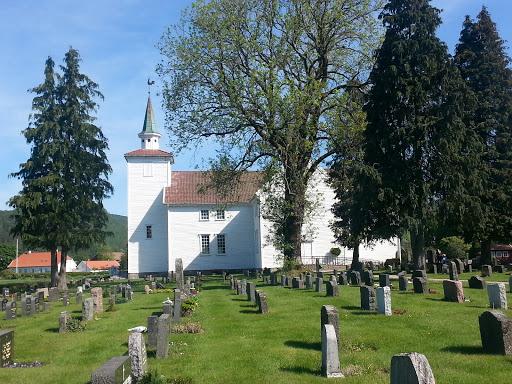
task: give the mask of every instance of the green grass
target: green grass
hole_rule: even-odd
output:
[[[429,287],[439,293],[428,295],[392,290],[392,309],[406,309],[406,314],[399,316],[386,316],[360,310],[359,288],[350,286],[340,286],[340,298],[327,298],[324,293],[271,286],[256,280],[257,288],[266,291],[270,310],[268,315],[259,314],[253,305],[229,289],[229,283],[217,278],[206,278],[199,296],[199,307],[190,319],[201,323],[205,332],[198,334],[174,334],[170,336],[171,345],[169,359],[155,359],[154,350],[148,349],[149,368],[163,374],[167,379],[193,383],[325,383],[326,379],[320,376],[321,353],[320,312],[322,305],[335,305],[339,310],[341,335],[340,364],[347,377],[343,379],[330,379],[329,383],[389,383],[390,358],[396,353],[415,352],[426,354],[438,383],[509,383],[512,369],[512,356],[485,355],[481,347],[478,318],[489,306],[486,291],[469,289],[465,282],[465,295],[470,301],[462,304],[443,302],[442,283],[429,282]],[[99,320],[90,322],[83,333],[58,334],[59,311],[70,310],[76,317],[80,316],[80,307],[74,303],[66,308],[54,303],[51,312],[7,322],[1,317],[0,328],[15,329],[15,360],[22,363],[43,362],[42,367],[21,369],[0,369],[0,383],[24,384],[35,383],[89,383],[92,372],[112,357],[127,354],[128,328],[147,324],[146,316],[162,314],[162,302],[170,294],[143,295],[143,281],[135,289],[135,301],[116,306],[117,312],[99,314]],[[508,309],[504,313],[512,318],[512,310]],[[510,304],[512,294],[507,293]]]

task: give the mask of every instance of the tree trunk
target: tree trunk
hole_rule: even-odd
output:
[[[56,248],[53,250],[51,250],[51,286],[53,287],[57,287],[59,278],[58,271],[57,249]]]
[[[66,265],[68,250],[64,248],[63,248],[61,252],[61,258],[60,271],[58,277],[58,285],[57,285],[59,290],[67,290],[67,280],[66,269]]]
[[[413,260],[413,270],[426,270],[425,259],[425,238],[423,226],[419,225],[416,231],[411,231],[410,235],[411,239],[411,244]]]
[[[362,266],[359,260],[359,247],[360,243],[359,239],[353,241],[353,258],[351,266],[351,270],[361,270],[362,268]]]
[[[491,252],[491,241],[490,239],[486,239],[481,242],[481,251],[480,266],[483,265],[492,265]]]
[[[283,211],[284,215],[283,230],[284,249],[283,250],[285,263],[291,263],[295,267],[302,265],[301,251],[302,239],[302,227],[304,219],[307,182],[307,178],[302,176],[301,172],[295,168],[291,171],[287,171],[285,177],[285,205]]]

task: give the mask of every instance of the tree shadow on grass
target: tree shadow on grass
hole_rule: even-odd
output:
[[[467,355],[485,355],[489,354],[485,352],[482,346],[451,346],[447,347],[441,348],[441,351],[456,353]]]
[[[289,340],[284,343],[285,347],[286,346],[299,349],[305,349],[312,350],[321,351],[321,342],[308,342],[297,340]]]
[[[230,287],[228,283],[227,285],[223,286],[203,286],[201,289],[206,291],[211,290],[226,290],[230,289]]]
[[[361,308],[356,306],[340,306],[341,309],[350,310],[361,310]]]
[[[59,333],[59,329],[58,327],[56,328],[48,328],[44,331],[48,332]]]
[[[236,301],[243,302],[247,301],[247,298],[241,297],[237,295],[237,297],[232,298],[232,301]]]
[[[367,316],[369,315],[374,316],[378,315],[378,312],[376,311],[366,310],[362,310],[359,308],[358,307],[359,311],[355,311],[351,313],[354,315],[363,316]]]
[[[253,309],[255,310],[250,310],[248,309],[244,310],[240,310],[239,313],[244,314],[260,314],[257,308]]]
[[[321,376],[321,371],[319,370],[313,370],[305,367],[301,367],[297,366],[299,367],[283,367],[279,368],[280,371],[289,372],[289,373],[306,374],[317,376]]]

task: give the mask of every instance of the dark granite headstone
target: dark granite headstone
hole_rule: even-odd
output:
[[[169,329],[169,322],[170,316],[166,314],[162,314],[158,319],[157,328],[157,345],[156,358],[167,358],[168,354],[169,345],[168,341]]]
[[[0,332],[0,368],[6,367],[13,364],[14,360],[14,330],[8,330]]]
[[[334,281],[328,281],[326,285],[326,296],[331,297],[339,297],[339,288],[337,283],[334,279]]]
[[[316,280],[315,288],[315,292],[323,292],[323,278],[321,278],[317,277]]]
[[[362,279],[364,283],[364,285],[371,286],[375,285],[374,284],[374,280],[373,271],[369,270],[365,270],[367,271],[363,271]]]
[[[298,277],[294,277],[292,281],[292,287],[296,289],[304,289],[304,281]]]
[[[427,281],[425,278],[419,277],[415,277],[414,279],[413,277],[413,282],[414,292],[417,293],[428,294],[430,293],[428,288],[427,285]]]
[[[485,277],[492,276],[492,267],[489,265],[482,265],[481,268],[481,273],[482,277]]]
[[[321,328],[325,324],[329,324],[333,325],[335,330],[336,336],[338,342],[338,346],[340,345],[339,324],[339,314],[335,305],[323,305],[321,309]]]
[[[311,289],[313,286],[313,277],[311,273],[307,273],[305,278],[306,282],[306,287],[307,289]]]
[[[479,322],[482,345],[485,352],[491,354],[512,355],[512,320],[505,315],[502,311],[496,310],[484,312],[479,318]]]
[[[17,316],[16,309],[16,302],[8,302],[6,306],[6,321],[8,321],[15,320]]]
[[[389,274],[380,274],[379,277],[379,286],[381,287],[390,286],[390,279]]]
[[[408,278],[406,274],[403,274],[399,275],[399,290],[402,291],[407,291],[408,289]]]
[[[469,286],[469,288],[478,289],[486,289],[487,285],[487,283],[482,277],[478,276],[473,276],[468,280]]]
[[[247,297],[248,301],[252,302],[256,302],[255,285],[255,283],[253,282],[248,282],[247,285]]]
[[[341,272],[339,275],[339,285],[348,285],[348,280],[347,273],[345,272]]]
[[[117,357],[112,358],[92,373],[91,378],[91,384],[120,384],[131,383],[131,361],[130,356],[121,356]]]
[[[264,314],[268,314],[269,312],[267,300],[265,292],[261,290],[256,290],[256,302],[258,306],[258,312]]]
[[[375,300],[375,291],[373,286],[361,286],[360,288],[361,302],[361,309],[366,310],[374,311],[376,309]]]
[[[449,266],[449,270],[450,280],[454,281],[458,281],[458,268],[455,262],[454,261],[450,261],[448,264]]]
[[[270,276],[271,286],[276,286],[278,285],[278,281],[276,273],[271,273]]]
[[[457,258],[456,257],[455,262],[458,270],[458,274],[463,274],[464,272],[464,263],[461,259]]]
[[[425,356],[418,353],[403,353],[392,356],[391,365],[390,384],[435,384],[435,380],[430,366]]]
[[[361,279],[360,272],[358,271],[353,270],[350,274],[351,282],[352,285],[361,285]]]
[[[425,270],[414,270],[412,274],[412,278],[419,277],[426,279],[427,279],[427,275]]]
[[[149,348],[156,348],[157,346],[158,321],[158,316],[149,316],[147,319],[147,323],[148,345]]]

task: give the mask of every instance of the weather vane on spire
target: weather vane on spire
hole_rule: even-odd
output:
[[[155,81],[150,81],[150,79],[149,77],[147,82],[148,86],[148,95],[150,98],[151,88],[150,89],[151,85],[154,85]]]

